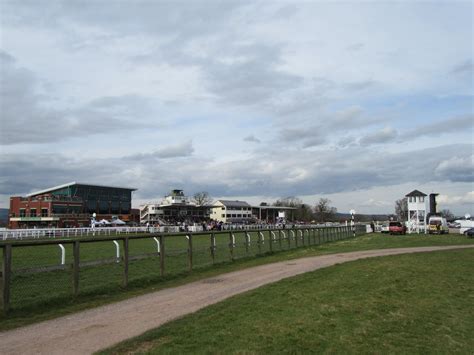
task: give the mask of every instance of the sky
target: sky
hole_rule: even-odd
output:
[[[312,206],[321,198],[329,198],[339,212],[393,213],[395,201],[413,190],[439,193],[438,206],[460,215],[474,212],[473,1],[301,1],[76,1],[42,0],[0,1],[0,207],[7,208],[11,197],[74,181],[137,188],[133,195],[133,206],[158,201],[172,189],[182,189],[189,195],[205,190],[215,199],[242,199],[255,204],[295,195]]]

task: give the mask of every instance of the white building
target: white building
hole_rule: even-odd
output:
[[[427,223],[426,219],[428,208],[428,202],[427,195],[417,190],[415,190],[406,195],[407,199],[408,206],[408,210],[407,233],[425,233]]]
[[[252,214],[252,207],[248,203],[244,201],[239,201],[219,200],[214,203],[210,216],[211,219],[225,223],[245,223],[250,221],[253,219]]]

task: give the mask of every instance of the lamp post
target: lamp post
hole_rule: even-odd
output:
[[[356,211],[353,209],[350,210],[351,218],[351,224],[353,235],[354,238],[355,236],[355,225],[354,218]]]
[[[96,214],[95,211],[92,215],[91,222],[91,228],[95,228],[95,222]]]

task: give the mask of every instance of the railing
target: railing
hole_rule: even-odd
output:
[[[139,286],[162,281],[164,277],[176,276],[194,269],[237,259],[330,242],[354,237],[365,232],[365,225],[333,227],[309,227],[282,229],[239,230],[190,232],[169,234],[159,233],[144,233],[140,235],[122,235],[52,239],[0,241],[2,272],[0,276],[1,293],[0,298],[3,311],[38,309],[70,299],[79,295],[84,296],[119,292],[130,285]]]
[[[120,226],[112,227],[101,226],[93,228],[88,227],[78,228],[56,228],[18,229],[6,230],[0,232],[0,240],[13,240],[40,239],[44,238],[48,239],[57,238],[83,237],[94,236],[109,236],[125,234],[152,233],[175,233],[185,231],[182,226],[172,226],[150,227],[143,226],[137,227]],[[239,225],[241,224],[223,224],[220,229],[224,231],[235,230],[246,230],[250,231],[266,229],[276,229],[281,228],[281,225],[267,224]],[[203,231],[203,227],[199,225],[186,226],[188,232],[199,232]],[[289,224],[290,227],[300,229],[322,227],[322,225],[294,225]]]

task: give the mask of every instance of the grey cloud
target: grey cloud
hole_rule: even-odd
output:
[[[128,156],[121,159],[128,163],[139,162],[144,162],[157,159],[182,158],[191,156],[194,152],[194,148],[191,140],[189,140],[184,142],[173,145],[165,146],[156,150],[151,153],[147,153],[137,154]]]
[[[449,133],[469,130],[472,132],[474,128],[474,114],[468,114],[466,115],[458,116],[450,118],[440,121],[425,125],[404,133],[401,135],[403,139],[410,139],[419,137],[424,136],[428,136],[445,134]]]
[[[453,145],[395,154],[388,152],[379,152],[355,147],[349,156],[346,151],[328,150],[317,153],[307,151],[294,151],[280,146],[278,150],[259,153],[258,159],[251,158],[220,163],[192,156],[185,156],[179,159],[157,159],[154,154],[144,155],[141,160],[133,157],[112,159],[80,160],[65,157],[60,154],[54,156],[38,154],[34,156],[13,155],[8,157],[0,157],[0,171],[2,171],[2,181],[0,193],[5,195],[26,193],[30,191],[71,181],[80,181],[111,184],[135,187],[139,189],[134,196],[146,199],[162,195],[178,185],[188,191],[199,191],[205,188],[211,195],[228,196],[242,196],[263,195],[279,197],[285,195],[309,195],[350,191],[378,186],[388,186],[410,182],[463,181],[472,181],[472,154],[470,145]],[[467,175],[463,166],[471,170],[471,175]],[[417,169],[407,169],[407,167],[416,165]],[[32,181],[31,176],[37,177]]]
[[[366,146],[374,144],[379,144],[388,143],[393,141],[398,137],[398,133],[397,130],[391,127],[385,127],[383,129],[365,136],[360,139],[359,142],[362,146]]]
[[[437,177],[456,182],[474,182],[474,155],[468,156],[462,156],[456,155],[440,162],[435,169],[435,173]]]
[[[347,48],[347,50],[352,51],[359,51],[364,48],[365,45],[362,43],[354,43],[350,45]]]
[[[247,6],[249,2],[243,1],[209,2],[154,2],[146,1],[120,2],[73,1],[56,1],[45,7],[43,3],[34,1],[20,2],[4,2],[4,20],[16,25],[21,25],[26,23],[41,27],[53,28],[59,26],[64,22],[105,29],[115,32],[119,36],[126,34],[144,33],[163,35],[172,35],[180,37],[195,36],[212,33],[218,24],[226,24],[231,13]]]
[[[325,144],[326,140],[325,136],[321,133],[321,129],[316,126],[308,126],[310,127],[293,128],[289,128],[285,129],[280,132],[280,136],[282,141],[299,145],[303,148],[308,148]]]
[[[275,97],[282,93],[297,87],[302,83],[302,78],[276,69],[275,65],[280,59],[277,49],[266,46],[260,46],[253,48],[247,48],[246,51],[251,49],[250,53],[246,52],[247,57],[240,62],[228,63],[215,63],[203,73],[207,82],[207,88],[221,101],[225,103],[230,103],[238,105],[252,105],[268,103]]]
[[[144,116],[150,114],[148,100],[134,95],[125,95],[118,97],[107,97],[99,98],[87,104],[75,108],[65,109],[52,109],[52,99],[47,95],[41,81],[30,71],[17,65],[13,57],[4,52],[0,57],[1,62],[0,111],[2,117],[0,139],[0,145],[8,145],[24,143],[48,143],[52,141],[59,141],[74,137],[141,128],[144,126],[135,124]]]
[[[243,140],[247,142],[260,143],[261,143],[261,141],[253,135],[248,135],[250,136],[246,136]]]
[[[474,64],[472,60],[471,59],[464,61],[464,62],[457,65],[451,70],[451,73],[456,75],[461,74],[467,74],[472,75],[474,68]]]
[[[366,81],[362,81],[350,83],[345,85],[345,88],[350,91],[362,91],[372,87],[376,84],[376,82],[372,80],[364,80]]]
[[[157,157],[161,158],[165,158],[186,157],[191,155],[194,151],[193,144],[192,146],[192,141],[188,141],[183,143],[172,146],[166,147],[158,150],[154,153]]]

